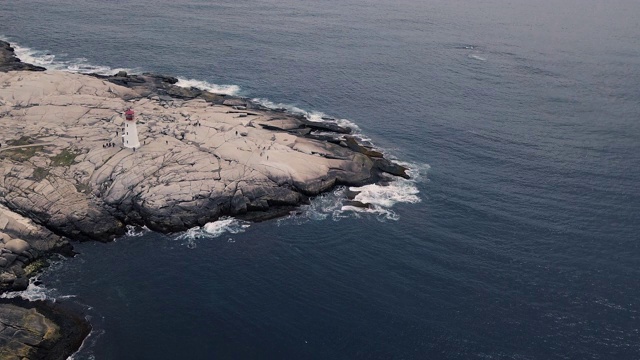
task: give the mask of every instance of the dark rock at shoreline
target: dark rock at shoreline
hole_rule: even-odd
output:
[[[46,69],[42,67],[33,65],[32,64],[24,63],[19,59],[15,55],[13,47],[7,42],[0,40],[0,72],[17,71],[45,71]]]
[[[312,132],[312,131],[304,135],[308,138],[317,140],[325,142],[328,142],[340,145],[346,147],[346,145],[342,139],[339,136],[328,134],[319,135]]]
[[[344,127],[334,123],[328,122],[317,122],[308,120],[306,117],[302,116],[298,119],[307,127],[316,130],[322,131],[333,132],[341,134],[350,134],[352,131],[352,129],[348,127]]]
[[[360,195],[360,191],[355,191],[348,188],[346,191],[346,197],[351,200],[355,199],[355,198],[359,193]]]
[[[401,165],[394,163],[387,159],[383,158],[378,158],[380,159],[375,159],[375,164],[377,168],[386,173],[408,179],[411,177],[407,174],[407,168]]]
[[[170,97],[169,101],[176,99],[185,100],[200,98],[210,103],[220,105],[224,103],[228,97],[222,94],[216,94],[201,90],[194,87],[189,88],[177,86],[178,80],[177,78],[170,76],[148,73],[144,73],[140,75],[132,74],[128,74],[121,70],[118,74],[112,75],[88,74],[90,75],[110,82],[115,84],[133,89],[141,97],[165,96]],[[234,101],[243,102],[238,99],[234,99]]]
[[[51,253],[59,253],[69,256],[73,255],[72,247],[68,240],[53,233],[44,227],[21,215],[13,212],[7,207],[0,205],[0,292],[10,290],[24,290],[28,284],[28,277],[44,265],[42,258]]]
[[[64,304],[41,301],[28,301],[17,298],[12,299],[0,299],[0,358],[4,360],[64,360],[77,351],[86,337],[92,331],[89,323],[79,312]]]
[[[255,222],[260,222],[280,218],[284,216],[290,215],[291,213],[296,211],[300,207],[296,206],[273,206],[265,209],[261,211],[252,211],[235,217],[240,220]]]
[[[373,158],[382,158],[383,154],[382,153],[369,148],[359,144],[355,138],[351,136],[346,136],[345,139],[346,144],[351,150],[359,152]]]

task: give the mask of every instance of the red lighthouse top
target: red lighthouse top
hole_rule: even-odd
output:
[[[128,121],[133,121],[134,119],[134,111],[131,109],[127,109],[125,113],[125,119]]]

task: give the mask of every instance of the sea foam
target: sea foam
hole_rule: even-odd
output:
[[[9,299],[16,298],[21,298],[25,300],[32,301],[41,301],[48,300],[55,301],[55,297],[49,295],[50,291],[41,284],[40,283],[38,277],[34,277],[29,280],[29,284],[26,290],[18,291],[11,291],[0,294],[0,298],[5,298]]]
[[[243,221],[230,217],[222,217],[216,221],[208,223],[201,227],[196,226],[184,232],[176,237],[175,239],[181,242],[189,248],[196,248],[198,239],[216,238],[226,233],[235,234],[242,233],[250,226],[248,222]]]
[[[140,70],[124,68],[113,68],[106,66],[96,65],[88,63],[88,59],[84,58],[76,58],[64,59],[66,54],[55,55],[45,50],[37,50],[22,46],[10,41],[6,38],[0,36],[0,40],[9,42],[14,49],[16,55],[21,61],[43,67],[49,70],[57,70],[85,74],[90,73],[94,73],[102,75],[113,75],[120,71],[125,71],[129,73],[140,73]]]
[[[253,98],[252,101],[269,109],[276,110],[284,110],[289,113],[301,115],[305,116],[309,121],[316,122],[332,122],[345,127],[350,127],[358,135],[361,129],[354,123],[348,119],[336,118],[330,116],[323,112],[317,111],[307,111],[294,105],[283,103],[276,103],[267,99],[261,98]]]
[[[407,167],[411,179],[407,179],[386,175],[384,184],[371,184],[360,187],[350,187],[349,190],[358,192],[354,200],[367,204],[367,207],[362,207],[350,205],[347,198],[347,187],[339,186],[332,191],[320,195],[311,200],[310,204],[301,206],[299,210],[292,212],[289,216],[282,218],[277,221],[278,226],[291,224],[298,225],[311,221],[319,221],[327,219],[338,221],[347,218],[360,218],[369,216],[381,221],[397,221],[401,217],[392,209],[396,205],[402,203],[420,203],[418,184],[427,181],[427,174],[430,168],[429,164],[415,164],[398,162],[402,165]]]
[[[152,230],[149,229],[145,226],[140,227],[136,226],[128,225],[126,227],[127,231],[126,232],[126,236],[131,237],[140,237]]]
[[[181,87],[188,88],[193,87],[202,90],[217,94],[230,95],[239,95],[241,88],[237,85],[221,85],[215,84],[200,80],[193,79],[189,79],[178,77],[178,82],[176,85]]]

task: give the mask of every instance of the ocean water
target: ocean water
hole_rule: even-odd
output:
[[[228,218],[183,233],[164,235],[138,229],[110,244],[86,243],[75,245],[81,255],[55,263],[25,295],[75,303],[85,308],[95,330],[74,359],[640,359],[640,23],[640,1],[410,0],[286,0],[184,1],[170,0],[0,1],[0,34],[17,46],[21,58],[55,69],[84,72],[149,71],[180,76],[182,83],[244,96],[306,114],[316,121],[327,115],[357,126],[359,135],[412,169],[413,180],[392,182],[389,187],[368,187],[363,195],[377,204],[376,212],[358,213],[341,205],[341,189],[325,195],[288,218],[250,225]]]

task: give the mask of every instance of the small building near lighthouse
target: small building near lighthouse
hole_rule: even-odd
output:
[[[123,140],[123,145],[128,148],[136,148],[140,146],[136,124],[136,121],[134,117],[134,111],[130,108],[125,111],[125,124],[124,133],[122,134]]]

